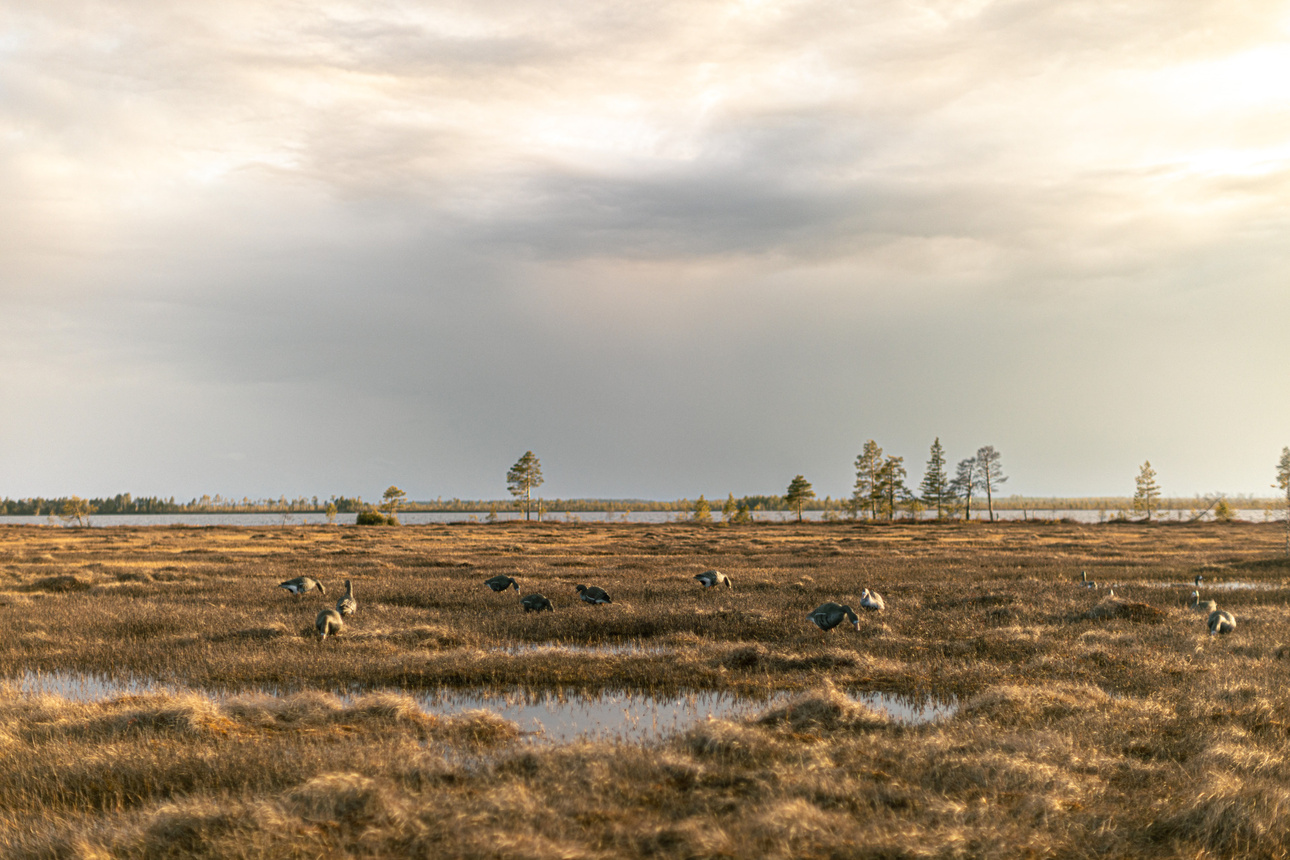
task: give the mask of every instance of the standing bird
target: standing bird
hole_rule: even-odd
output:
[[[709,570],[694,577],[704,589],[711,588],[721,585],[725,585],[728,589],[732,589],[732,583],[729,577],[722,573],[716,570]]]
[[[1213,613],[1217,610],[1217,603],[1213,600],[1200,601],[1199,591],[1193,591],[1188,607],[1200,612],[1208,614]]]
[[[1234,616],[1231,612],[1224,610],[1217,610],[1210,614],[1208,621],[1208,627],[1210,635],[1231,633],[1236,628],[1236,620]]]
[[[588,586],[580,584],[576,586],[576,590],[579,594],[581,600],[590,604],[611,604],[612,600],[608,594],[604,590],[597,586]]]
[[[343,628],[343,621],[340,613],[333,609],[324,609],[317,614],[315,625],[321,640],[325,640],[328,635],[338,635]]]
[[[485,585],[495,592],[500,593],[513,586],[517,593],[520,589],[517,581],[509,576],[499,574],[485,581]]]
[[[1080,580],[1081,583],[1088,583],[1087,572],[1085,571],[1081,571],[1081,575]]]
[[[284,589],[298,597],[309,591],[316,589],[325,595],[326,591],[324,585],[319,581],[307,576],[301,576],[280,583],[279,587]]]
[[[544,611],[554,611],[550,600],[540,593],[534,593],[521,598],[520,602],[526,613],[533,611],[539,612]]]
[[[1203,576],[1199,573],[1195,576],[1194,583],[1197,589],[1199,588],[1201,583],[1203,580]]]
[[[807,620],[817,625],[821,630],[829,631],[840,624],[845,617],[859,630],[859,618],[848,605],[842,605],[832,602],[825,602],[807,615]]]
[[[868,588],[864,589],[860,602],[863,609],[874,611],[881,611],[885,609],[885,602],[881,596],[876,592],[871,592]]]
[[[356,600],[354,599],[351,581],[347,579],[345,583],[346,590],[344,595],[337,603],[336,610],[342,617],[348,617],[352,615],[356,612],[357,608]]]

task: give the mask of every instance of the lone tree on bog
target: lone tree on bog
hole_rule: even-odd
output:
[[[507,473],[507,483],[508,489],[515,498],[515,505],[524,509],[526,521],[530,519],[533,491],[544,482],[539,461],[532,451],[527,451]]]
[[[815,497],[815,493],[810,483],[801,475],[797,475],[791,482],[785,495],[785,500],[789,506],[797,512],[798,523],[803,520],[803,506],[806,500]]]

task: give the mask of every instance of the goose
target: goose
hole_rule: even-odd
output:
[[[321,640],[325,640],[329,634],[334,636],[339,634],[343,628],[343,621],[339,611],[332,609],[324,609],[317,614],[315,625]]]
[[[517,581],[508,576],[499,574],[485,581],[485,585],[495,592],[500,593],[513,586],[518,593],[520,589]]]
[[[1209,614],[1214,613],[1217,609],[1217,603],[1213,600],[1200,601],[1199,591],[1193,591],[1188,607],[1200,612]]]
[[[1081,575],[1080,580],[1081,583],[1088,583],[1087,571],[1081,571]]]
[[[1234,616],[1231,612],[1224,610],[1216,610],[1209,615],[1208,622],[1208,627],[1210,635],[1221,634],[1227,634],[1233,631],[1236,626],[1236,620]]]
[[[881,611],[885,609],[885,600],[876,592],[872,592],[866,588],[862,594],[860,603],[863,609],[874,611]]]
[[[347,579],[345,583],[346,590],[344,595],[337,603],[336,610],[341,616],[346,617],[355,614],[357,607],[356,600],[354,599],[351,581]]]
[[[522,597],[520,601],[526,613],[532,611],[540,612],[543,611],[554,611],[550,600],[540,593],[534,593]]]
[[[826,602],[818,607],[806,616],[808,621],[812,622],[822,630],[829,631],[840,624],[845,617],[859,630],[859,618],[848,605],[842,605],[832,602]]]
[[[581,600],[590,604],[609,604],[613,602],[610,596],[602,589],[597,586],[588,586],[580,584],[576,586],[576,590],[579,594]]]
[[[694,577],[700,584],[705,589],[723,585],[732,590],[732,583],[729,577],[722,573],[716,570],[709,570]]]
[[[280,583],[278,587],[282,588],[286,590],[297,597],[316,588],[324,595],[326,594],[325,586],[319,581],[307,576],[301,576]]]
[[[1097,582],[1093,580],[1087,580],[1084,584],[1085,587],[1089,589],[1094,589],[1098,588]]]
[[[1195,577],[1194,584],[1198,590],[1199,586],[1203,580],[1203,575],[1199,573]]]

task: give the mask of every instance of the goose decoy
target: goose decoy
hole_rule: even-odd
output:
[[[580,584],[576,586],[576,590],[579,594],[581,600],[590,604],[608,604],[612,603],[612,599],[604,590],[597,586],[588,586]]]
[[[874,611],[881,611],[885,609],[885,600],[877,593],[865,588],[862,594],[860,603],[863,609]]]
[[[722,585],[732,590],[732,583],[729,577],[722,573],[716,570],[709,570],[700,574],[693,576],[704,589],[713,588]]]
[[[829,631],[840,624],[844,618],[850,621],[859,630],[859,618],[848,605],[842,605],[832,602],[825,602],[807,615],[807,620],[813,623],[822,630]]]
[[[513,586],[517,593],[520,589],[517,581],[509,576],[499,574],[485,581],[485,585],[495,592],[500,593]]]
[[[1081,571],[1081,575],[1080,580],[1081,583],[1088,583],[1087,571]]]
[[[354,614],[357,608],[356,600],[354,599],[351,581],[347,579],[345,583],[346,590],[344,595],[337,603],[336,610],[341,616],[347,617]]]
[[[338,635],[343,628],[343,621],[339,611],[332,609],[324,609],[317,614],[315,625],[321,640],[325,640],[328,635]]]
[[[1200,612],[1209,614],[1217,611],[1217,603],[1213,600],[1200,600],[1199,591],[1193,591],[1188,607]]]
[[[279,587],[284,589],[298,597],[309,591],[316,589],[325,595],[326,591],[324,585],[319,581],[307,576],[301,576],[280,583]]]
[[[544,611],[554,611],[550,600],[540,593],[532,593],[521,598],[520,602],[526,613],[533,611],[539,612]]]
[[[1224,610],[1217,610],[1210,614],[1208,620],[1208,627],[1210,635],[1231,633],[1236,628],[1236,620],[1234,616],[1231,612]]]

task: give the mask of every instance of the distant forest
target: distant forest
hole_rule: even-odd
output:
[[[331,506],[337,513],[354,513],[376,506],[358,497],[333,496],[329,498],[307,497],[268,499],[236,499],[205,495],[186,501],[151,496],[137,497],[125,492],[109,498],[85,499],[94,515],[205,513],[326,513]],[[1013,496],[994,498],[995,510],[1025,510],[1042,517],[1046,511],[1077,510],[1105,510],[1110,515],[1133,508],[1132,497],[1041,498]],[[543,499],[540,504],[545,511],[561,513],[655,511],[680,512],[693,510],[696,499],[667,501],[630,499]],[[398,510],[406,512],[485,513],[515,509],[515,500],[453,500],[407,501]],[[70,497],[45,498],[0,499],[0,515],[27,516],[60,515]],[[787,511],[792,508],[781,495],[752,495],[733,499],[751,511]],[[1161,498],[1157,510],[1198,510],[1207,508],[1213,499],[1197,497]],[[1278,509],[1284,502],[1274,499],[1240,495],[1227,497],[1228,504],[1237,509]],[[844,499],[825,498],[808,500],[802,505],[805,510],[845,512]],[[726,498],[718,496],[706,500],[718,511]]]

